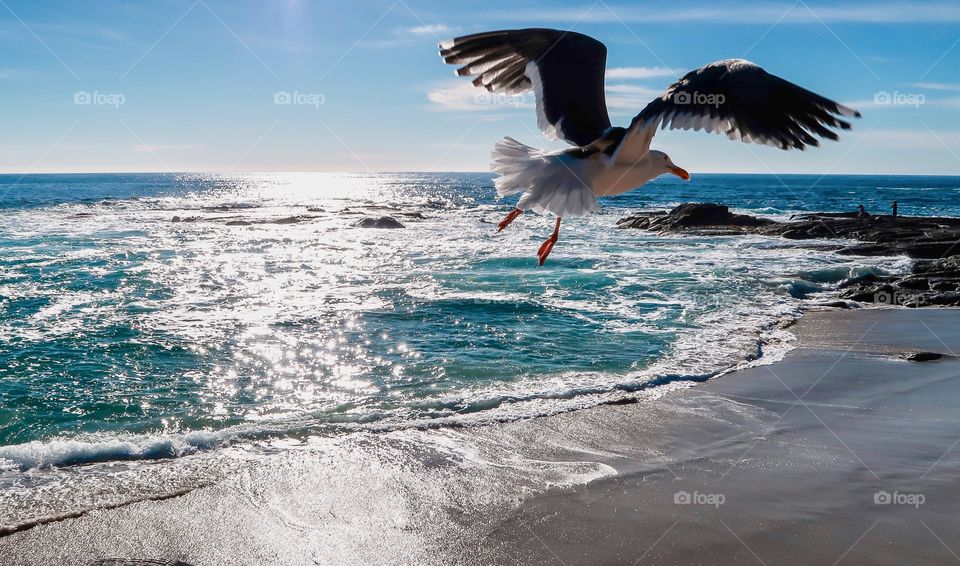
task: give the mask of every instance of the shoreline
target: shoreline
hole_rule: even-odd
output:
[[[802,308],[797,313],[782,316],[757,329],[756,344],[759,355],[755,357],[748,356],[736,363],[723,369],[700,375],[660,376],[632,385],[624,383],[599,393],[577,393],[565,398],[572,406],[547,408],[543,413],[517,416],[496,416],[473,420],[463,420],[462,416],[418,422],[364,427],[341,430],[331,434],[333,438],[352,435],[371,435],[375,437],[383,435],[437,431],[472,431],[486,427],[507,426],[529,420],[556,418],[566,414],[612,406],[631,405],[654,399],[674,391],[696,387],[731,373],[755,367],[777,363],[793,349],[793,339],[778,336],[797,324],[811,308]],[[25,520],[0,526],[0,547],[5,537],[45,525],[58,523],[101,511],[110,511],[141,503],[175,499],[209,486],[236,472],[236,464],[222,473],[215,473],[194,485],[181,487],[182,482],[174,482],[169,489],[142,494],[127,498],[82,506],[52,515],[26,518]],[[187,454],[158,458],[127,458],[94,461],[83,464],[56,465],[55,470],[81,469],[86,466],[136,465],[157,466],[180,463],[196,458],[214,458],[218,452],[245,446],[242,442],[202,448]],[[262,457],[263,445],[258,448],[246,446]],[[771,353],[766,348],[772,344],[777,345]],[[557,400],[546,396],[541,401]],[[204,433],[195,431],[184,435]],[[317,438],[308,434],[305,438]]]
[[[884,428],[894,421],[917,461],[930,465],[932,485],[907,493],[927,498],[915,511],[944,541],[956,540],[957,521],[942,515],[943,503],[958,499],[945,485],[956,479],[956,456],[944,445],[936,456],[919,449],[948,432],[960,438],[960,421],[941,404],[960,369],[960,361],[908,362],[895,357],[907,351],[930,350],[949,353],[960,349],[960,335],[949,328],[958,310],[861,309],[854,311],[809,311],[789,330],[798,336],[797,347],[778,362],[732,372],[692,388],[663,392],[653,401],[603,405],[556,415],[480,427],[364,433],[283,454],[215,484],[165,501],[136,503],[39,526],[0,539],[0,557],[9,564],[76,563],[93,558],[175,559],[195,564],[280,563],[354,563],[372,559],[382,563],[553,563],[631,563],[653,542],[652,533],[664,535],[647,559],[674,564],[695,557],[704,562],[755,559],[744,547],[764,547],[757,554],[768,564],[812,549],[743,523],[752,517],[790,529],[800,542],[832,526],[834,534],[818,543],[818,560],[861,534],[824,510],[850,517],[883,515],[877,524],[923,531],[929,539],[920,549],[908,544],[901,554],[886,549],[867,557],[879,563],[895,563],[894,558],[950,558],[945,549],[916,521],[908,522],[909,509],[873,505],[854,495],[867,485],[875,494],[887,476],[898,478],[911,460],[875,452],[887,439],[857,422],[879,411],[883,418],[872,424]],[[860,376],[865,371],[899,390],[896,395],[868,382],[837,382],[830,374]],[[721,505],[677,505],[669,500],[682,490],[692,498],[724,495]],[[806,390],[812,396],[799,407],[787,392]],[[780,493],[775,509],[756,494]],[[830,370],[816,381],[809,364]],[[920,406],[928,415],[918,420],[911,415]],[[719,490],[715,476],[729,467]],[[732,458],[753,444],[746,458]],[[901,385],[908,376],[917,383]]]

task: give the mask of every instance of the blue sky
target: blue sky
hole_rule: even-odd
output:
[[[926,173],[960,175],[960,1],[828,2],[817,1],[719,2],[482,0],[478,1],[369,0],[345,2],[310,0],[252,0],[62,1],[0,0],[0,86],[3,90],[0,172],[100,171],[484,171],[493,142],[507,134],[537,147],[558,147],[537,133],[531,97],[487,99],[438,59],[437,40],[489,29],[544,26],[581,31],[608,45],[608,100],[613,121],[625,126],[647,101],[684,71],[721,58],[744,57],[789,80],[862,110],[864,117],[841,141],[804,153],[733,143],[719,136],[687,132],[662,132],[653,144],[692,172]]]

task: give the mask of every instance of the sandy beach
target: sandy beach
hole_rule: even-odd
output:
[[[960,346],[956,309],[811,311],[793,329],[798,345],[783,361],[725,375],[702,385],[638,397],[638,402],[492,426],[367,434],[306,443],[213,485],[168,500],[143,502],[32,528],[0,539],[0,561],[5,564],[87,564],[109,559],[181,561],[190,564],[771,564],[943,564],[957,559],[955,541],[959,540],[960,418],[955,401],[960,391],[960,362],[951,356]],[[948,354],[937,361],[905,361],[899,355],[920,350]]]

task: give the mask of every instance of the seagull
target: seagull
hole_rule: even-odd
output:
[[[440,54],[445,63],[459,65],[455,75],[473,77],[473,85],[505,96],[534,91],[538,128],[551,140],[561,139],[574,147],[553,153],[536,149],[508,137],[496,143],[491,155],[498,198],[522,192],[515,208],[497,225],[500,232],[527,209],[556,216],[554,231],[538,250],[539,266],[543,265],[558,239],[562,217],[583,215],[597,208],[597,198],[623,194],[667,173],[689,181],[690,173],[675,164],[667,154],[649,147],[659,127],[725,134],[729,139],[772,146],[785,150],[819,146],[817,137],[838,140],[834,129],[850,130],[851,124],[840,117],[861,117],[856,111],[771,74],[755,64],[742,59],[720,60],[689,72],[646,105],[626,128],[611,126],[604,95],[606,48],[599,40],[571,31],[538,28],[486,32],[464,36],[439,43]]]

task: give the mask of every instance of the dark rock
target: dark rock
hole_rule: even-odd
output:
[[[960,292],[939,292],[934,294],[932,293],[924,297],[924,304],[918,306],[928,305],[945,306],[955,307],[960,306]]]
[[[881,280],[879,276],[872,273],[861,276],[847,279],[839,284],[839,288],[845,288],[858,285],[865,285],[878,282]]]
[[[856,304],[851,303],[847,301],[840,300],[836,301],[832,301],[824,303],[820,303],[818,306],[826,307],[831,308],[848,309],[856,307]]]
[[[960,271],[960,255],[954,255],[949,257],[936,259],[932,261],[928,260],[916,262],[913,268],[913,273],[923,273],[930,274],[955,272]]]
[[[745,215],[731,214],[726,206],[710,203],[686,203],[668,212],[648,212],[629,216],[618,222],[619,227],[646,229],[660,232],[687,231],[700,227],[718,228],[723,227],[732,231],[781,236],[790,239],[800,240],[818,238],[857,239],[863,243],[843,248],[840,253],[852,255],[908,255],[912,257],[927,259],[939,258],[955,251],[960,252],[960,218],[871,216],[854,213],[811,213],[799,215],[787,223]]]
[[[377,218],[371,217],[366,217],[353,224],[353,226],[365,228],[372,228],[389,229],[404,228],[405,226],[395,219],[389,216],[382,216]]]
[[[960,291],[960,281],[956,280],[942,279],[938,279],[934,280],[929,280],[929,287],[931,291],[948,292],[953,292]]]
[[[832,236],[833,234],[832,230],[825,224],[816,224],[808,229],[807,228],[806,235],[810,238],[827,238]]]
[[[310,217],[296,216],[291,217],[286,217],[272,220],[271,223],[283,225],[290,224],[298,223]]]
[[[897,287],[916,290],[929,290],[930,288],[929,280],[925,277],[919,276],[907,276],[897,281]]]
[[[906,235],[900,238],[892,237],[885,243],[877,242],[847,247],[839,252],[845,255],[860,255],[869,256],[892,255],[905,255],[916,258],[928,259],[942,257],[946,254],[960,250],[960,240],[931,241],[923,238],[913,238]],[[873,237],[868,234],[863,237]]]
[[[919,362],[939,360],[943,358],[943,354],[935,352],[913,352],[902,354],[900,357],[905,360]]]
[[[788,239],[797,240],[807,239],[808,237],[807,231],[800,229],[788,229],[781,233],[781,236]]]
[[[841,298],[863,302],[912,307],[935,306],[960,306],[960,270],[952,272],[937,272],[937,277],[933,278],[925,275],[912,274],[903,276],[874,276],[852,279],[839,285]]]
[[[681,231],[693,228],[712,228],[711,233],[717,233],[716,228],[721,227],[727,229],[723,233],[737,233],[742,232],[741,228],[763,226],[774,223],[774,221],[751,216],[731,213],[728,207],[724,205],[710,203],[686,203],[678,206],[668,212],[642,213],[622,219],[618,223],[619,228],[638,228],[664,232]]]
[[[325,209],[317,207],[308,207],[306,212],[317,213],[325,213],[326,211]]]
[[[723,205],[709,203],[705,204],[690,203],[680,205],[671,210],[668,216],[671,226],[676,227],[705,226],[714,226],[724,224],[729,219],[730,215],[728,207]]]
[[[643,212],[626,217],[617,222],[619,228],[633,228],[664,233],[692,233],[705,235],[728,234],[756,234],[782,237],[794,240],[822,239],[859,240],[856,244],[833,248],[837,253],[848,255],[882,256],[905,255],[922,260],[915,263],[912,275],[883,277],[870,275],[845,281],[839,285],[841,298],[857,301],[913,307],[936,305],[960,306],[960,218],[875,216],[857,213],[809,213],[797,215],[786,222],[730,213],[726,206],[710,203],[686,203],[668,211]],[[821,242],[817,249],[824,249]]]
[[[244,220],[232,220],[227,222],[226,223],[227,226],[248,226],[252,225],[252,222]]]
[[[201,210],[209,212],[227,212],[235,210],[254,209],[260,208],[262,205],[251,203],[235,203],[231,204],[210,206],[201,207]]]

